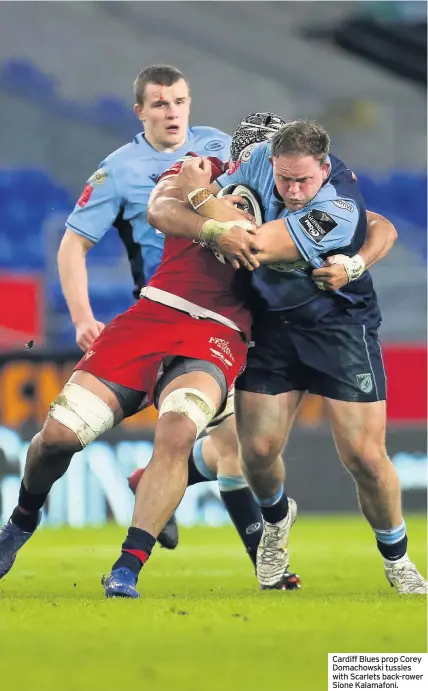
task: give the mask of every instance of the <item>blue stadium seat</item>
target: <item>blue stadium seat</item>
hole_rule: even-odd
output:
[[[43,226],[52,214],[58,212],[65,212],[72,207],[71,199],[66,190],[56,185],[43,171],[35,170],[18,170],[14,171],[0,170],[0,207],[2,211],[2,222],[0,232],[0,243],[6,250],[0,254],[0,267],[21,270],[33,270],[40,271],[44,269],[46,253],[42,233]]]

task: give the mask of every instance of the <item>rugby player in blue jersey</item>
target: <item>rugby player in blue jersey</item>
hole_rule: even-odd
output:
[[[165,237],[148,223],[146,216],[148,198],[156,183],[157,178],[176,161],[190,151],[203,155],[214,155],[224,164],[229,158],[231,137],[218,129],[204,126],[189,126],[190,98],[189,85],[184,75],[174,67],[158,65],[143,70],[134,82],[135,103],[134,110],[144,129],[133,141],[110,154],[86,183],[84,190],[66,224],[67,228],[59,250],[58,260],[61,283],[76,332],[77,343],[82,350],[88,351],[104,326],[94,315],[89,301],[86,262],[86,253],[114,226],[124,244],[128,255],[135,287],[134,296],[138,297],[142,288],[149,282],[161,260]],[[233,401],[230,397],[225,411],[213,422],[211,435],[196,441],[189,463],[189,484],[217,479],[222,499],[254,564],[262,529],[262,516],[242,474],[233,411]],[[173,548],[178,544],[178,533],[175,518],[173,515],[157,539],[162,546]],[[259,132],[250,141],[257,142],[264,138],[263,132]],[[131,486],[134,490],[138,476],[131,477]]]
[[[386,412],[386,385],[378,334],[381,318],[370,274],[365,269],[388,252],[382,236],[372,233],[376,217],[369,216],[370,226],[355,176],[340,160],[329,154],[330,139],[325,129],[313,122],[302,120],[285,124],[270,141],[245,148],[237,164],[210,186],[210,168],[204,161],[188,160],[169,188],[167,180],[153,196],[149,206],[149,218],[166,233],[205,239],[202,222],[185,202],[192,203],[197,189],[197,215],[225,222],[221,201],[212,197],[219,187],[241,184],[250,187],[259,197],[265,223],[254,236],[239,228],[211,227],[209,241],[215,250],[234,263],[253,270],[253,284],[262,299],[262,307],[256,315],[253,328],[254,345],[249,351],[246,370],[237,381],[236,416],[246,475],[264,517],[264,530],[257,557],[257,573],[262,589],[282,588],[282,573],[288,569],[287,545],[290,529],[296,517],[296,502],[287,498],[284,488],[284,465],[278,457],[284,447],[303,396],[308,392],[323,396],[341,461],[354,478],[361,510],[372,527],[388,581],[400,593],[427,593],[427,584],[407,554],[407,536],[401,510],[401,492],[397,474],[387,455],[385,444]],[[329,256],[338,255],[348,282],[335,292],[323,290],[312,273],[323,266]]]

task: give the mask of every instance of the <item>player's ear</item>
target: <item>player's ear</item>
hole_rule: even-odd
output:
[[[327,162],[322,165],[322,179],[324,182],[327,178],[329,173],[330,167],[329,162],[328,164]]]
[[[134,104],[133,108],[134,112],[139,120],[142,122],[144,122],[144,106],[140,104]]]

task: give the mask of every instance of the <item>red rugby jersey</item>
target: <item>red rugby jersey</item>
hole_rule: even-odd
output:
[[[150,286],[166,291],[204,308],[213,311],[234,322],[249,339],[251,324],[251,316],[248,306],[250,286],[249,273],[242,271],[236,272],[232,265],[220,255],[216,255],[213,251],[202,244],[185,238],[166,236],[161,264],[149,283]],[[214,157],[209,157],[212,164],[212,181],[224,172],[226,164]],[[160,180],[180,172],[183,160],[179,160],[160,176]]]

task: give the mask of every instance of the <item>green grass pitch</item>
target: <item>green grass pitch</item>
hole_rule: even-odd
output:
[[[259,592],[248,560],[232,527],[181,529],[181,544],[174,553],[157,548],[149,564],[144,568],[139,581],[141,600],[103,600],[99,576],[110,569],[126,531],[114,525],[101,529],[40,531],[23,550],[10,574],[0,584],[0,689],[7,691],[321,691],[327,689],[327,652],[426,652],[426,600],[423,596],[399,597],[384,580],[382,565],[372,533],[361,517],[317,517],[301,516],[291,534],[291,566],[301,575],[303,586],[299,592]],[[424,573],[426,561],[426,522],[423,516],[407,517],[410,555]]]

